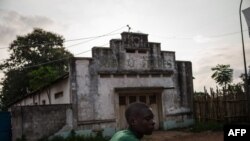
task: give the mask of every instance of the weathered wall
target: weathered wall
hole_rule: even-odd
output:
[[[191,62],[185,61],[176,61],[176,71],[174,76],[173,77],[175,84],[176,91],[172,92],[175,95],[171,95],[171,92],[164,92],[163,95],[163,103],[165,103],[166,107],[165,114],[166,112],[165,119],[165,120],[163,124],[163,128],[167,130],[167,129],[171,129],[179,127],[185,127],[193,124],[194,123],[193,114],[192,116],[193,106],[193,81],[192,70],[192,66]],[[168,90],[171,91],[173,90]]]
[[[140,75],[135,75],[135,77],[128,77],[125,75],[122,77],[111,76],[106,78],[99,78],[99,80],[98,91],[99,95],[96,100],[97,101],[97,105],[96,110],[98,114],[97,117],[103,119],[107,118],[108,119],[116,118],[116,112],[114,108],[115,108],[115,99],[119,99],[117,93],[116,95],[114,89],[117,88],[141,88],[146,87],[150,88],[151,87],[155,87],[172,88],[173,86],[173,82],[171,78],[162,76],[163,77],[152,77],[149,75],[148,77],[140,78]]]
[[[69,92],[69,79],[67,79],[69,78],[65,79],[61,81],[58,83],[54,84],[54,85],[51,89],[51,103],[54,104],[69,104],[71,100]],[[63,96],[58,98],[55,98],[55,94],[59,92],[63,92]]]
[[[47,137],[54,134],[55,133],[66,126],[66,125],[72,122],[67,121],[68,118],[69,120],[71,115],[66,114],[68,110],[71,110],[71,105],[44,105],[42,106],[33,106],[13,107],[12,106],[11,111],[12,133],[12,140],[15,141],[18,137],[19,139],[22,135],[26,135],[27,140],[30,141],[35,141],[43,137]]]
[[[20,106],[37,105],[43,105],[43,101],[45,101],[45,104],[49,104],[49,100],[47,92],[49,90],[50,92],[51,104],[69,104],[71,100],[71,98],[69,88],[69,78],[66,78],[62,80],[49,86],[42,90],[32,94],[29,96],[28,96],[20,101],[14,104],[13,106]],[[56,98],[55,99],[55,94],[59,92],[63,92],[63,93],[62,97]]]
[[[55,134],[67,135],[71,129],[75,129],[78,134],[89,134],[98,131],[103,130],[104,135],[112,135],[117,128],[119,109],[119,101],[117,89],[124,90],[142,89],[147,90],[157,88],[162,89],[156,93],[160,95],[159,110],[160,127],[167,130],[178,127],[184,127],[193,123],[192,112],[193,85],[192,76],[192,62],[180,61],[175,61],[175,52],[167,51],[161,51],[160,43],[148,42],[147,34],[124,32],[121,39],[115,39],[110,41],[110,48],[102,48],[96,47],[92,49],[92,54],[93,58],[72,58],[70,65],[70,70],[69,77],[58,82],[51,86],[51,100],[52,104],[65,103],[71,103],[71,106],[67,105],[28,106],[22,107],[11,107],[12,114],[13,136],[14,140],[23,134],[27,135],[29,140],[34,140],[46,136]],[[46,104],[48,104],[48,97],[44,90],[41,94],[32,95],[19,103],[23,105],[27,105],[42,104],[42,100],[46,100]],[[63,98],[55,99],[54,94],[63,90]]]
[[[178,78],[178,83],[181,99],[181,106],[188,108],[189,108],[191,112],[193,109],[193,80],[192,67],[192,63],[187,61],[179,61],[177,62]]]
[[[94,47],[92,50],[93,59],[79,58],[72,61],[70,75],[74,78],[71,78],[71,90],[73,98],[73,105],[75,105],[75,109],[73,114],[76,127],[80,130],[100,129],[101,128],[116,129],[118,120],[117,118],[118,112],[117,104],[118,95],[115,91],[116,88],[152,88],[159,87],[163,88],[161,95],[162,100],[160,103],[162,120],[161,126],[165,129],[169,129],[173,127],[181,127],[186,124],[189,114],[191,109],[192,87],[192,69],[188,62],[182,62],[177,64],[175,58],[175,52],[167,51],[161,51],[160,43],[148,42],[147,34],[135,33],[122,33],[122,39],[114,39],[110,41],[110,48],[106,48]],[[180,123],[181,118],[184,122]]]
[[[77,100],[77,106],[78,112],[77,110],[78,117],[78,121],[81,121],[90,120],[94,119],[93,110],[94,106],[92,105],[95,103],[94,100],[94,95],[90,95],[90,91],[91,87],[92,87],[90,83],[89,64],[89,60],[77,60],[76,63],[76,84],[77,94],[76,92]]]

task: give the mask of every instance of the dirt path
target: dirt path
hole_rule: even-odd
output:
[[[155,131],[153,134],[153,135],[145,137],[143,140],[144,141],[223,141],[223,132],[213,132],[209,131],[197,133],[190,132],[184,131]]]

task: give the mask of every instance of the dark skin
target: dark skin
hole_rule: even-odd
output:
[[[140,112],[138,112],[138,114],[132,116],[131,114],[129,125],[129,129],[135,134],[137,138],[141,139],[143,136],[144,135],[151,135],[154,129],[154,127],[155,123],[153,119],[154,117],[153,113],[152,113],[151,109],[147,108],[143,108],[145,109],[140,110]]]

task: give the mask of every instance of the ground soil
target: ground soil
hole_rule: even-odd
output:
[[[156,131],[150,136],[145,136],[143,140],[144,141],[222,141],[224,140],[223,133],[222,131],[213,132],[211,131],[205,131],[197,133],[192,132],[188,131]]]

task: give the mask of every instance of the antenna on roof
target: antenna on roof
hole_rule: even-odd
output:
[[[128,24],[127,26],[128,28],[128,32],[130,32],[131,28]]]

